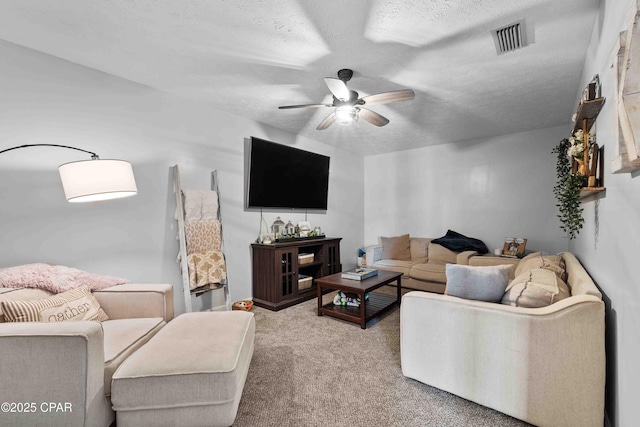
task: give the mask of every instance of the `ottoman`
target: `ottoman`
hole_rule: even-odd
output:
[[[241,311],[225,312],[202,312],[182,314],[170,322],[145,344],[122,363],[113,375],[111,399],[118,427],[135,426],[231,426],[234,422],[253,352],[254,346],[255,321],[252,313]]]

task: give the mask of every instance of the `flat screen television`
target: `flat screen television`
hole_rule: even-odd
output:
[[[309,209],[326,210],[328,194],[330,157],[272,142],[252,136],[250,141],[249,170],[247,182],[246,204],[247,208]]]

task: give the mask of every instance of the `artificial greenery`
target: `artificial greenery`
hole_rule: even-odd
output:
[[[578,173],[572,173],[570,159],[567,153],[572,143],[566,137],[551,152],[557,155],[556,170],[557,180],[553,190],[555,196],[558,202],[556,205],[559,210],[558,217],[561,223],[560,229],[568,233],[569,239],[574,239],[582,228],[584,223],[583,212],[579,199],[580,195],[580,191],[585,185],[588,178]]]

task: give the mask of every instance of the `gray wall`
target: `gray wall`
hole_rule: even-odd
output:
[[[379,236],[391,236],[407,233],[417,237],[440,237],[449,229],[483,240],[490,250],[501,248],[506,237],[527,237],[527,251],[539,250],[556,253],[567,249],[567,239],[557,226],[555,202],[552,191],[555,180],[555,158],[550,151],[564,137],[567,127],[550,128],[453,144],[435,146],[365,158],[365,241],[369,244],[376,244]]]
[[[244,139],[252,135],[331,156],[329,207],[326,213],[309,213],[308,220],[332,237],[342,237],[343,262],[346,267],[355,266],[356,250],[362,244],[363,161],[361,157],[236,116],[175,97],[159,91],[5,42],[0,44],[0,149],[30,143],[50,143],[74,146],[96,152],[103,158],[120,158],[133,162],[139,193],[136,197],[91,204],[70,204],[65,201],[57,169],[58,164],[89,158],[81,153],[53,148],[33,148],[17,150],[0,155],[0,233],[3,243],[0,253],[0,267],[36,262],[61,264],[96,273],[123,277],[135,282],[160,282],[174,284],[176,308],[180,312],[183,306],[181,278],[176,260],[178,246],[170,166],[180,165],[184,189],[209,189],[211,170],[218,170],[225,244],[232,300],[252,297],[250,245],[260,232],[260,213],[244,211]],[[216,308],[223,304],[222,293],[193,299],[195,309]],[[304,213],[265,213],[268,225],[279,215],[296,222],[304,219]]]
[[[583,263],[604,294],[607,305],[607,412],[612,426],[637,426],[640,419],[640,409],[636,396],[640,395],[640,370],[637,365],[640,352],[640,280],[636,269],[640,254],[640,170],[633,173],[612,174],[611,162],[617,154],[616,98],[611,65],[615,57],[614,44],[620,32],[625,30],[633,0],[601,0],[600,14],[595,24],[583,73],[577,92],[577,98],[595,74],[600,75],[605,103],[595,125],[598,143],[605,146],[605,177],[606,195],[592,199],[584,203],[585,225],[578,238],[571,242],[569,247]]]

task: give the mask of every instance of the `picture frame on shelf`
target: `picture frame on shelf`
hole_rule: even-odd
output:
[[[511,257],[520,257],[524,256],[527,240],[526,238],[506,237],[502,252],[502,256]]]

